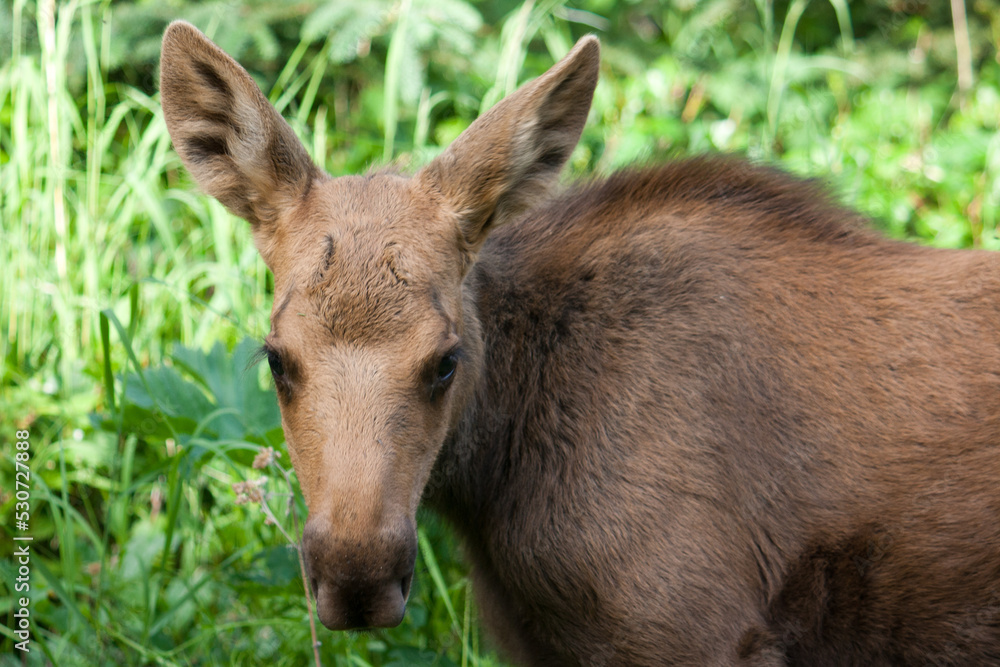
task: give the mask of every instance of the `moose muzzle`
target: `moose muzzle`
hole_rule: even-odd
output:
[[[397,626],[402,621],[413,575],[417,546],[416,529],[411,519],[401,518],[383,525],[363,538],[337,534],[333,523],[325,519],[310,516],[303,533],[302,548],[311,587],[316,599],[319,619],[329,629],[342,630]]]

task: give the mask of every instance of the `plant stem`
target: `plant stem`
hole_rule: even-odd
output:
[[[964,101],[966,94],[973,86],[973,77],[970,38],[964,0],[951,0],[951,7],[953,18],[957,65],[957,74],[960,99]]]

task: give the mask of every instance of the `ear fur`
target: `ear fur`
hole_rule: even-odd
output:
[[[479,250],[490,229],[520,214],[546,196],[579,139],[590,108],[599,70],[599,42],[594,36],[587,36],[578,41],[570,53],[539,78],[525,85],[484,114],[454,141],[448,149],[416,176],[440,194],[458,217],[465,251],[473,255]]]
[[[322,173],[313,163],[293,131],[269,102],[246,71],[191,24],[177,20],[168,27],[163,37],[161,60],[161,102],[168,129],[176,150],[200,187],[227,207],[230,211],[252,223],[256,236],[277,221],[278,211],[293,204]]]

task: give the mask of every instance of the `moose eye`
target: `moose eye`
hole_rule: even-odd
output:
[[[438,365],[436,379],[437,383],[443,387],[447,385],[452,379],[456,370],[458,361],[456,353],[449,353],[442,358]]]
[[[431,390],[430,397],[432,401],[436,401],[447,389],[454,378],[458,363],[459,351],[456,350],[442,356],[434,369],[433,379],[431,383]]]
[[[278,377],[282,376],[284,374],[284,370],[280,355],[275,351],[271,349],[267,349],[267,355],[268,363],[273,376]]]

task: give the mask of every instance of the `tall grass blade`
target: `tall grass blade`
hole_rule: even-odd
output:
[[[384,141],[383,160],[388,163],[394,154],[394,145],[398,122],[398,113],[401,83],[402,59],[406,50],[405,41],[411,38],[409,34],[409,23],[412,0],[402,0],[399,12],[399,17],[388,48],[384,88],[383,118],[384,128]]]
[[[768,132],[766,140],[763,144],[765,150],[772,150],[774,141],[777,135],[777,128],[781,102],[785,87],[785,78],[794,37],[799,22],[810,0],[793,0],[785,17],[774,61],[774,65],[771,77],[767,105],[767,128]]]
[[[847,0],[829,0],[836,14],[841,35],[842,48],[843,52],[847,55],[853,54],[855,49],[854,41],[853,26],[849,6]]]

